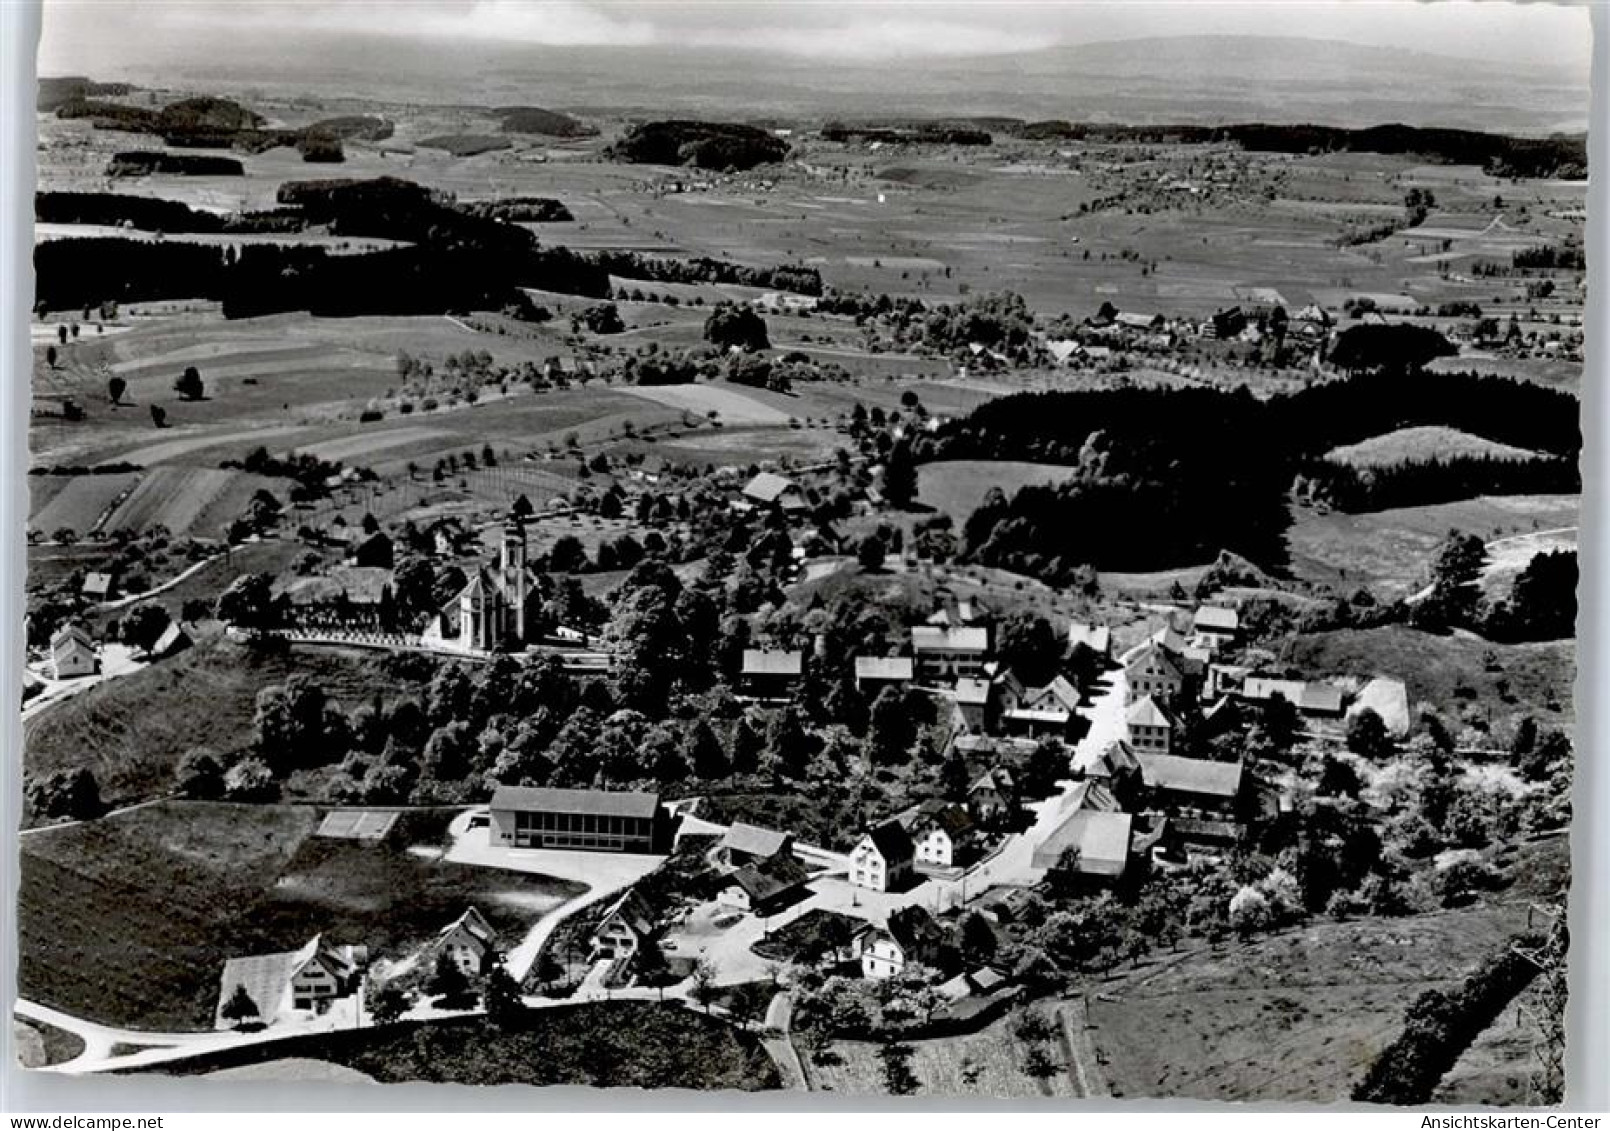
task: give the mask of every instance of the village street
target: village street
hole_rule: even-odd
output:
[[[100,668],[95,674],[62,680],[55,679],[47,675],[48,663],[29,669],[28,673],[41,683],[41,691],[22,707],[22,718],[25,723],[73,696],[107,681],[137,672],[147,666],[147,661],[136,658],[134,650],[125,645],[108,643],[100,648]]]

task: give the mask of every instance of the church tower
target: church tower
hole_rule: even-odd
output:
[[[502,594],[508,606],[509,629],[513,642],[523,645],[527,640],[526,608],[529,595],[525,537],[522,520],[516,515],[511,514],[504,525],[501,559],[501,582]]]

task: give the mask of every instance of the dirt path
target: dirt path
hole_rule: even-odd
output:
[[[1080,998],[1067,1003],[1059,1012],[1064,1037],[1067,1043],[1070,1076],[1082,1098],[1106,1098],[1111,1094],[1100,1068],[1095,1048],[1089,1034],[1089,1020],[1084,1000]]]

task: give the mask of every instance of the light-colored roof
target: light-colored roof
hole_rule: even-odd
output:
[[[1339,687],[1320,681],[1311,681],[1248,677],[1242,685],[1241,693],[1245,698],[1257,701],[1266,701],[1278,694],[1299,710],[1334,714],[1341,711],[1342,692]]]
[[[777,502],[788,492],[797,490],[795,483],[786,477],[770,472],[759,472],[743,488],[743,495],[761,502],[770,503]]]
[[[1147,693],[1129,707],[1126,713],[1126,724],[1130,726],[1174,727],[1174,721],[1160,706],[1151,695]]]
[[[1011,721],[1042,723],[1052,725],[1064,725],[1071,719],[1071,712],[1057,708],[1018,708],[1004,713],[1004,719]]]
[[[1220,798],[1231,798],[1238,794],[1242,785],[1243,769],[1239,762],[1219,762],[1179,756],[1143,753],[1136,755],[1141,767],[1144,783],[1150,787]]]
[[[82,585],[82,592],[86,594],[95,594],[108,595],[114,586],[113,575],[109,572],[90,572],[85,575]]]
[[[1076,622],[1070,625],[1068,634],[1070,647],[1083,644],[1099,654],[1107,654],[1111,647],[1111,631],[1109,626]]]
[[[791,834],[735,821],[729,828],[722,842],[723,849],[761,857],[770,857],[784,851],[792,840]]]
[[[1394,678],[1378,676],[1369,681],[1359,692],[1347,711],[1349,718],[1367,708],[1372,709],[1380,716],[1389,733],[1400,738],[1408,733],[1410,726],[1409,701],[1406,686],[1403,681]]]
[[[743,652],[742,673],[746,675],[770,675],[797,676],[801,674],[804,654],[802,651],[781,651],[754,649],[747,649]]]
[[[855,660],[855,676],[859,680],[911,681],[913,677],[913,659],[905,656],[891,657],[857,656]]]
[[[439,938],[445,938],[461,930],[489,947],[494,943],[496,937],[495,933],[478,910],[472,905],[457,919],[439,931]]]
[[[914,650],[918,652],[949,651],[985,653],[988,649],[988,632],[984,627],[964,626],[945,627],[922,625],[911,628],[911,637]]]
[[[1014,782],[1009,770],[1002,766],[996,766],[984,771],[971,786],[969,792],[977,791],[983,789],[993,789],[998,792],[1009,793],[1014,789]]]
[[[95,643],[84,628],[76,624],[66,624],[59,628],[51,637],[50,645],[53,652],[60,652],[72,647],[83,648],[93,651]]]
[[[1046,685],[1030,692],[1026,697],[1026,704],[1035,709],[1059,709],[1069,714],[1077,708],[1080,702],[1080,693],[1066,678],[1059,675]]]
[[[1132,677],[1137,673],[1150,666],[1154,666],[1176,679],[1183,680],[1183,675],[1177,662],[1168,650],[1154,641],[1149,641],[1131,655],[1125,665],[1126,675]]]
[[[1193,620],[1193,627],[1198,631],[1236,632],[1239,627],[1239,617],[1237,609],[1221,606],[1203,605],[1196,610]]]
[[[1036,867],[1049,867],[1055,864],[1068,848],[1077,848],[1079,856],[1078,866],[1081,873],[1106,876],[1119,876],[1124,870],[1128,859],[1133,819],[1130,813],[1081,808],[1072,812],[1033,852]]]
[[[991,685],[988,680],[980,678],[964,678],[957,679],[954,692],[955,702],[961,705],[982,706],[988,703]]]
[[[489,803],[492,810],[515,810],[651,818],[656,815],[659,805],[659,794],[643,792],[561,789],[500,785]]]

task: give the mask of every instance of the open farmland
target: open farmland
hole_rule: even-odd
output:
[[[927,1097],[956,1096],[974,1092],[996,1097],[1081,1097],[1070,1069],[1040,1080],[1022,1071],[1029,1046],[1013,1033],[1022,1013],[1012,1012],[969,1035],[907,1042],[913,1051],[909,1067],[920,1083],[916,1095]],[[879,1051],[882,1046],[866,1041],[838,1041],[807,1067],[813,1090],[858,1095],[887,1095]],[[1064,1035],[1059,1031],[1055,1040],[1046,1045],[1052,1061],[1065,1066],[1069,1056]],[[1055,1018],[1055,1007],[1041,1006],[1040,1011]]]
[[[399,958],[474,904],[504,936],[517,940],[543,910],[576,892],[575,886],[537,876],[457,865],[407,851],[410,844],[438,845],[449,813],[408,813],[387,841],[378,845],[311,837],[321,813],[310,807],[164,802],[87,823],[34,832],[23,839],[18,927],[24,956],[19,972],[19,988],[28,999],[108,1024],[162,1031],[211,1028],[222,964],[231,956],[293,949],[321,931],[333,942],[365,942],[379,957]]]
[[[729,386],[688,384],[632,388],[632,394],[662,405],[701,416],[714,413],[724,422],[735,425],[763,425],[786,426],[789,418],[787,414],[768,406],[738,390]]]
[[[283,494],[282,482],[225,469],[165,467],[143,474],[138,484],[111,513],[101,528],[110,533],[124,530],[134,535],[161,526],[177,537],[221,538],[228,524],[244,512],[251,497],[259,490]]]
[[[1407,596],[1424,585],[1426,568],[1436,546],[1454,529],[1479,536],[1485,540],[1577,525],[1581,497],[1574,495],[1515,496],[1486,496],[1457,502],[1356,514],[1297,507],[1288,536],[1293,572],[1301,579],[1334,584],[1340,587],[1366,586],[1387,597]]]
[[[992,461],[955,460],[927,463],[918,468],[918,499],[920,503],[950,516],[959,529],[991,490],[998,488],[1009,497],[1023,487],[1031,485],[1054,485],[1065,481],[1076,473],[1077,469],[1065,466],[1018,461]]]
[[[1402,429],[1354,444],[1336,448],[1325,455],[1327,459],[1359,468],[1388,466],[1404,462],[1464,457],[1518,459],[1534,456],[1534,452],[1489,440],[1450,428],[1435,425]]]
[[[1522,850],[1537,883],[1477,909],[1344,922],[1322,920],[1247,944],[1228,944],[1156,960],[1107,980],[1089,999],[1094,1042],[1115,1096],[1323,1102],[1344,1100],[1375,1056],[1402,1030],[1404,1007],[1427,988],[1452,986],[1526,927],[1529,891],[1549,891],[1566,862],[1563,842],[1555,839]]]
[[[81,537],[99,528],[116,505],[136,486],[139,477],[132,473],[62,477],[60,486],[45,490],[36,499],[37,508],[30,521],[30,526],[50,539],[60,530],[66,529]]]

